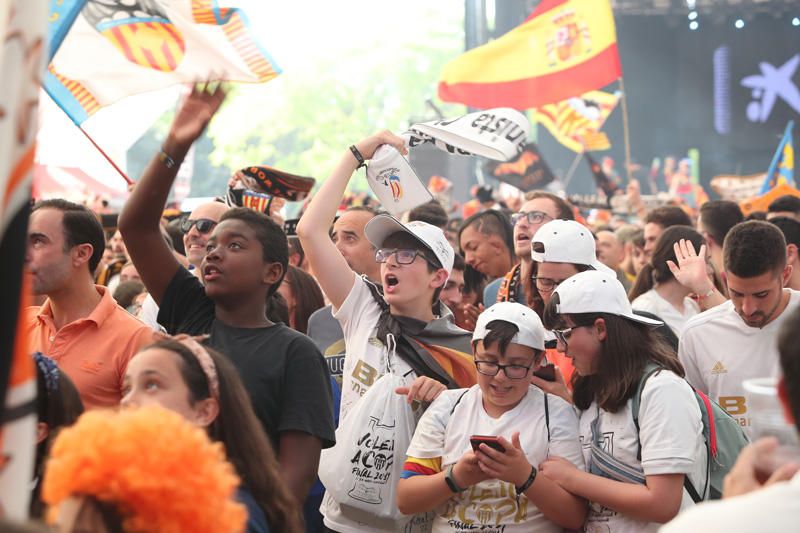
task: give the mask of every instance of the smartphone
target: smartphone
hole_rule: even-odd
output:
[[[500,444],[497,436],[492,436],[474,435],[470,437],[470,443],[472,447],[473,451],[478,451],[480,444],[485,444],[491,448],[502,453],[505,453],[505,448]]]
[[[544,380],[549,382],[553,382],[556,380],[555,365],[553,364],[547,364],[541,366],[535,371],[533,375],[538,377]]]

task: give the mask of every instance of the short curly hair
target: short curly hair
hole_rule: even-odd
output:
[[[87,496],[114,506],[123,519],[124,530],[148,533],[243,531],[247,520],[247,513],[244,506],[234,501],[234,494],[240,482],[232,467],[226,460],[222,444],[210,442],[204,431],[185,420],[178,414],[159,407],[144,407],[117,412],[97,410],[85,413],[73,426],[62,430],[54,443],[47,465],[42,493],[43,499],[50,507],[48,517],[51,522],[56,520],[60,503],[73,496]]]

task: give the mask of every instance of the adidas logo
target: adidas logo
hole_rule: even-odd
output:
[[[727,370],[721,361],[717,361],[715,365],[713,366],[711,370],[711,374],[716,375],[720,374],[727,373]]]

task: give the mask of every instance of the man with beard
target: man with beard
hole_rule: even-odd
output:
[[[753,378],[778,376],[780,371],[776,339],[781,323],[800,303],[800,292],[785,288],[792,273],[792,266],[787,264],[786,243],[782,232],[772,224],[761,221],[750,221],[738,225],[731,229],[724,242],[723,252],[726,277],[730,300],[690,319],[686,325],[679,344],[679,357],[685,368],[687,381],[715,400],[749,432],[752,422],[741,381]],[[702,298],[710,295],[697,295]]]

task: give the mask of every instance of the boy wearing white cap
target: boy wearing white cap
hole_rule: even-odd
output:
[[[707,461],[701,413],[691,387],[683,378],[683,370],[674,352],[652,330],[663,323],[633,313],[623,287],[613,274],[596,271],[586,271],[564,280],[555,290],[545,310],[544,322],[558,337],[558,349],[573,360],[577,377],[573,381],[573,401],[580,414],[580,436],[588,472],[577,469],[569,462],[556,458],[549,459],[541,466],[541,474],[557,482],[568,491],[591,502],[586,531],[640,532],[657,530],[659,524],[670,520],[681,510],[694,504],[685,483],[687,477],[691,487],[700,494],[707,494]],[[632,402],[645,375],[641,390],[637,424],[633,417]]]
[[[549,479],[538,475],[538,465],[549,457],[558,456],[582,470],[583,462],[575,414],[568,403],[529,384],[531,375],[542,361],[545,331],[538,316],[526,306],[513,302],[500,302],[479,315],[473,335],[473,349],[479,384],[467,390],[446,391],[429,407],[418,425],[410,446],[401,481],[398,485],[398,505],[401,511],[409,514],[435,510],[433,532],[454,532],[480,528],[504,532],[557,531],[582,528],[587,510],[585,501],[570,494]]]
[[[387,373],[386,350],[391,345],[397,356],[393,361],[395,375],[411,376],[413,383],[396,391],[406,395],[415,408],[432,401],[446,388],[468,387],[477,382],[470,352],[469,333],[455,326],[452,313],[437,300],[453,266],[454,252],[441,229],[426,223],[416,221],[405,225],[389,215],[377,215],[366,224],[365,236],[376,249],[375,261],[381,263],[380,280],[383,290],[353,272],[329,237],[327,232],[351,176],[364,160],[372,158],[379,145],[388,144],[406,154],[404,140],[387,131],[368,138],[347,150],[333,173],[323,184],[299,222],[297,231],[313,272],[332,305],[334,317],[341,323],[347,348],[342,373],[341,421],[381,375]],[[351,512],[327,494],[321,508],[326,528],[343,533],[359,533],[363,531],[395,531],[406,526],[381,519]],[[409,531],[425,530],[425,520],[413,520]],[[342,466],[349,472],[350,464]],[[399,449],[397,460],[404,451]]]

